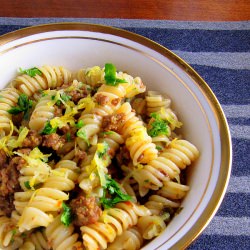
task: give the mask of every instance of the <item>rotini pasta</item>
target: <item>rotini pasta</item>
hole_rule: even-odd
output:
[[[62,205],[62,201],[68,200],[69,196],[65,193],[59,190],[51,188],[40,188],[35,191],[17,192],[15,194],[15,199],[14,204],[16,209],[21,215],[21,216],[18,222],[18,227],[20,232],[24,232],[26,230],[30,230],[37,227],[42,226],[48,226],[52,222],[53,218],[52,212],[60,211]]]
[[[91,225],[81,227],[81,231],[83,235],[84,247],[85,245],[86,249],[93,250],[102,248],[105,249],[107,248],[107,243],[113,242],[117,235],[121,235],[124,231],[133,226],[137,224],[138,218],[140,216],[145,216],[150,214],[149,210],[144,207],[140,207],[132,203],[120,203],[114,208],[109,209],[103,212],[103,214],[100,218],[99,221],[94,224],[89,224]]]
[[[30,97],[41,90],[54,89],[57,87],[59,87],[63,84],[65,84],[70,83],[72,79],[72,75],[70,71],[69,71],[63,67],[42,66],[44,67],[41,67],[37,68],[37,72],[38,73],[33,76],[27,74],[23,74],[19,76],[16,77],[12,82],[12,86],[18,90],[22,93],[23,93]]]
[[[140,195],[143,196],[150,190],[148,189],[157,190],[163,186],[163,182],[172,179],[178,179],[181,170],[186,168],[186,166],[191,164],[191,162],[198,158],[199,153],[197,149],[194,145],[189,142],[185,140],[174,140],[156,159],[148,163],[148,164],[141,168],[133,170],[133,175],[134,179],[138,182],[139,186]]]
[[[139,250],[143,243],[143,239],[137,227],[133,227],[123,232],[122,235],[118,236],[111,244],[109,244],[107,249],[110,250]]]
[[[103,249],[138,250],[164,231],[167,225],[181,205],[182,200],[189,190],[184,173],[185,169],[198,158],[199,152],[197,147],[177,133],[177,129],[182,125],[171,107],[171,100],[154,91],[145,92],[146,88],[141,78],[132,76],[127,73],[117,70],[113,64],[107,62],[104,67],[98,66],[83,68],[73,73],[62,67],[52,66],[44,66],[23,70],[11,83],[9,87],[0,91],[0,159],[3,166],[0,170],[0,216],[0,249],[41,250],[55,249],[60,250],[98,250]]]
[[[161,234],[166,227],[164,220],[162,217],[155,215],[149,215],[151,216],[146,216],[139,218],[137,225],[141,233],[143,238],[149,240]]]
[[[121,124],[119,129],[121,133],[125,140],[125,143],[130,152],[131,157],[135,166],[139,163],[147,163],[156,158],[158,153],[153,143],[151,137],[147,133],[142,121],[138,118],[132,110],[129,103],[124,103],[121,107],[117,112],[118,114],[121,113],[125,114],[125,121]]]
[[[12,118],[12,115],[7,111],[9,110],[18,103],[19,93],[16,89],[12,88],[7,88],[1,91],[0,92],[0,133],[4,132],[5,133],[9,133],[9,132],[11,129],[10,122]]]
[[[166,181],[168,182],[164,182],[163,187],[155,194],[150,196],[148,200],[145,204],[146,207],[150,209],[151,213],[154,215],[160,215],[167,208],[176,208],[180,207],[180,202],[184,197],[189,190],[189,186],[181,184],[171,181]]]
[[[54,114],[55,110],[54,106],[49,106],[48,104],[51,100],[51,96],[56,93],[51,91],[50,95],[46,95],[42,97],[41,98],[38,102],[30,118],[29,125],[30,128],[39,132],[40,132],[44,129],[46,122],[47,122],[54,117]]]
[[[37,230],[28,234],[25,240],[23,245],[18,249],[20,250],[48,250],[50,249],[48,244],[48,240],[45,234],[45,230],[43,229],[41,230]]]
[[[20,238],[20,233],[19,233],[15,224],[10,218],[3,216],[0,215],[0,248],[7,249],[14,249],[12,250],[18,249],[19,246],[21,246],[23,241],[21,237]]]
[[[55,166],[53,172],[44,183],[43,187],[52,188],[62,191],[69,191],[74,189],[75,187],[75,183],[78,178],[80,171],[75,162],[68,160],[60,160]]]
[[[148,93],[145,99],[146,99],[147,114],[150,115],[151,113],[161,111],[161,109],[165,109],[169,107],[171,103],[171,100],[169,99],[164,98],[163,96],[158,93],[154,91],[148,91]]]
[[[79,250],[83,249],[82,244],[78,239],[78,234],[74,232],[74,227],[71,225],[67,227],[68,226],[63,225],[60,219],[60,215],[53,220],[53,221],[46,229],[46,234],[49,241],[49,245],[52,249],[57,250],[66,250],[64,249],[72,250],[76,249]]]

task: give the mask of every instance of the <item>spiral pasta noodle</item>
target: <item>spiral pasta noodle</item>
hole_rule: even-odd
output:
[[[51,95],[46,95],[42,97],[41,98],[38,102],[30,118],[29,125],[30,128],[39,132],[40,132],[44,129],[46,122],[47,122],[54,117],[54,115],[55,109],[53,105],[51,106],[47,105],[49,104],[47,103],[51,101]],[[50,94],[53,94],[53,92],[51,91],[52,93]]]
[[[50,247],[55,250],[64,250],[66,249],[71,250],[76,249],[80,250],[84,248],[82,248],[82,244],[78,239],[78,234],[74,232],[74,228],[72,225],[68,226],[68,227],[62,224],[60,220],[60,216],[59,214],[46,229],[46,233],[48,240],[50,243]]]
[[[21,74],[23,75],[18,76],[13,80],[12,85],[16,89],[30,97],[32,96],[40,90],[53,89],[62,85],[63,84],[69,84],[72,79],[72,73],[63,67],[55,67],[44,65],[46,66],[40,67],[37,69],[41,71],[41,75],[37,74],[33,77],[30,76],[26,74]]]
[[[148,210],[143,206],[138,206],[130,202],[120,203],[114,208],[109,209],[103,213],[98,222],[79,228],[81,229],[84,245],[86,249],[93,250],[103,248],[101,249],[106,249],[108,243],[113,242],[117,235],[121,235],[124,231],[133,226],[137,224],[138,218],[140,216],[145,216],[150,214],[149,210]]]
[[[159,190],[158,190],[156,194],[150,196],[148,201],[144,204],[150,210],[153,215],[159,215],[163,212],[165,208],[176,208],[180,207],[180,200],[184,198],[186,194],[189,190],[189,186],[178,183],[171,181],[167,181],[166,183],[165,181],[163,187]]]
[[[36,230],[38,231],[31,232],[26,239],[23,244],[19,249],[20,250],[48,250],[50,249],[48,244],[48,240],[45,234],[45,230]]]
[[[143,243],[143,239],[142,236],[137,227],[132,227],[122,233],[123,234],[119,236],[110,244],[109,244],[107,249],[110,250],[125,250],[123,249],[130,250],[136,250],[140,249]]]
[[[21,237],[20,238],[20,234],[17,229],[15,224],[10,218],[3,216],[0,215],[0,247],[6,249],[4,248],[8,249],[8,247],[10,247],[9,249],[14,249],[12,250],[18,249],[18,247],[22,245],[23,241]]]
[[[10,124],[12,117],[12,115],[7,111],[9,110],[18,103],[19,93],[16,89],[12,88],[7,88],[1,91],[0,92],[0,132],[3,131],[4,133],[8,133],[11,129]]]
[[[149,215],[151,216],[146,216],[139,218],[137,225],[141,233],[143,238],[149,240],[160,235],[164,230],[166,227],[165,223],[162,217],[155,215]]]
[[[199,152],[197,148],[193,144],[186,140],[178,140],[178,139],[172,141],[167,149],[163,150],[162,156],[167,158],[173,163],[180,169],[184,169],[199,157]]]
[[[18,222],[19,231],[22,232],[26,230],[30,230],[37,227],[42,226],[48,226],[52,222],[53,218],[52,212],[56,212],[60,210],[62,205],[62,201],[67,200],[69,198],[67,194],[59,190],[51,188],[40,188],[35,191],[17,192],[15,194],[15,199],[14,204],[17,210],[21,215],[21,216]]]
[[[18,179],[21,187],[24,191],[28,191],[31,185],[32,186],[38,185],[45,182],[49,176],[50,174],[50,170],[51,170],[49,166],[45,164],[33,165],[27,164],[26,166],[22,167],[22,169],[20,171],[21,175]]]
[[[147,163],[156,158],[158,152],[155,147],[150,136],[148,136],[147,132],[143,125],[142,121],[137,117],[136,117],[134,112],[132,112],[131,105],[128,103],[124,103],[116,113],[125,113],[125,121],[121,124],[120,129],[122,135],[126,141],[126,145],[130,152],[131,157],[135,166],[139,163]]]
[[[165,98],[160,94],[154,91],[148,91],[148,93],[145,99],[146,101],[147,116],[148,115],[152,114],[151,113],[160,111],[163,107],[165,109],[169,107],[171,103],[171,100],[167,98]]]
[[[139,186],[140,195],[142,196],[146,195],[150,188],[152,190],[157,190],[163,186],[163,182],[172,179],[177,179],[179,175],[181,170],[186,168],[186,166],[191,164],[192,161],[196,160],[199,154],[198,150],[194,145],[189,142],[185,140],[175,140],[170,143],[169,148],[164,150],[157,158],[141,168],[133,171],[133,178],[138,182]]]
[[[76,74],[76,78],[78,81],[85,82],[89,85],[92,86],[96,86],[101,83],[102,83],[104,79],[103,74],[103,73],[102,69],[98,66],[95,66],[91,68],[83,68],[77,71]]]
[[[94,114],[82,114],[79,120],[83,122],[84,126],[81,129],[81,130],[86,136],[86,141],[92,145],[95,144],[96,135],[100,132],[101,128],[102,121],[102,117],[98,115]]]
[[[52,175],[50,175],[43,185],[43,187],[50,188],[54,188],[61,191],[69,191],[74,189],[75,187],[75,183],[78,178],[80,170],[74,161],[66,160],[61,160],[56,164]]]

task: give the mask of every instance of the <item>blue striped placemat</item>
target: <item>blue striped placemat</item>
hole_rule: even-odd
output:
[[[0,35],[12,31],[28,26],[46,23],[63,22],[70,22],[68,21],[102,24],[117,27],[134,32],[149,38],[172,50],[190,64],[206,81],[212,89],[221,103],[228,120],[231,132],[233,145],[233,161],[232,174],[227,192],[221,206],[216,215],[208,226],[197,240],[188,248],[189,250],[198,249],[250,249],[250,184],[249,186],[250,177],[249,157],[250,153],[250,22],[190,22],[155,20],[101,19],[69,18],[0,18]]]

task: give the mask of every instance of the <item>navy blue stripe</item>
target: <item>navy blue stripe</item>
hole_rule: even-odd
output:
[[[201,235],[191,246],[186,249],[189,250],[236,250],[234,249],[240,250],[244,250],[249,249],[250,243],[250,237],[248,236],[238,236],[208,235]]]
[[[0,25],[0,35],[2,35],[9,32],[17,30],[28,26],[16,25]]]
[[[208,84],[211,88],[219,100],[221,104],[250,104],[250,70],[237,70],[220,68],[207,66],[196,65],[192,65],[192,66]]]
[[[242,139],[232,139],[233,147],[233,160],[232,171],[232,175],[237,176],[250,176],[249,158],[250,146],[250,140]]]
[[[240,118],[229,118],[227,119],[229,123],[230,126],[230,124],[233,125],[250,125],[250,118],[238,117]]]
[[[250,194],[244,193],[227,193],[224,198],[222,203],[216,215],[218,216],[229,217],[250,217],[250,209],[248,208],[248,204],[250,204]]]
[[[186,30],[182,29],[178,30],[174,29],[152,28],[128,28],[130,27],[124,29],[137,33],[157,42],[166,47],[172,50],[179,50],[197,52],[202,52],[200,51],[209,52],[246,52],[250,51],[250,31],[248,30],[208,30]]]

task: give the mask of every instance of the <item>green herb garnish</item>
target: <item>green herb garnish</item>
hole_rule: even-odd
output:
[[[34,190],[41,187],[42,183],[38,183],[33,186],[35,187],[31,187],[29,181],[25,181],[24,184],[25,187],[30,190],[30,189]]]
[[[32,100],[29,100],[28,96],[25,94],[21,94],[18,99],[18,101],[17,106],[13,106],[12,108],[8,110],[8,113],[15,115],[16,115],[22,112],[24,113],[24,119],[27,120],[28,120],[29,114],[30,109],[31,109],[33,104]]]
[[[61,218],[60,219],[62,223],[66,226],[69,226],[71,223],[73,219],[73,214],[72,216],[71,208],[68,206],[63,202],[62,205],[63,211],[61,215]]]
[[[10,232],[12,232],[11,241],[10,239],[12,245],[14,242],[14,236],[16,235],[17,231],[18,230],[14,229]]]
[[[66,133],[66,138],[67,142],[70,142],[71,140],[71,135],[68,131],[68,133]]]
[[[35,77],[35,75],[42,75],[42,72],[36,67],[32,67],[34,68],[26,69],[19,68],[19,71],[20,73],[29,75],[31,77]]]
[[[113,179],[106,175],[106,184],[104,187],[104,192],[103,197],[100,198],[100,202],[106,210],[106,208],[109,208],[114,207],[117,203],[125,201],[128,201],[132,199],[131,196],[128,195],[123,193],[120,188],[118,183]],[[109,197],[106,197],[107,192]]]
[[[153,122],[151,124],[150,123],[151,127],[148,131],[148,133],[151,137],[155,137],[159,135],[170,135],[170,131],[169,129],[168,122],[160,118],[160,115],[156,113],[151,113],[150,117],[154,118]]]
[[[80,129],[81,128],[85,125],[84,124],[82,120],[79,121],[75,124],[76,128]]]
[[[24,184],[24,185],[27,189],[31,189],[31,187],[29,183],[29,181],[25,181]]]
[[[48,135],[56,132],[57,128],[52,128],[52,127],[49,121],[47,121],[44,128],[41,133],[41,134],[45,134]]]
[[[160,146],[156,146],[156,148],[159,152],[160,151],[164,149]]]
[[[84,127],[83,127],[77,131],[76,135],[80,138],[81,138],[86,142],[88,146],[90,145],[89,140],[88,140],[86,132]]]
[[[66,94],[67,93],[61,93],[61,99],[66,102],[70,100],[72,97],[71,96]]]
[[[104,71],[105,73],[105,78],[104,76],[107,85],[116,86],[120,83],[124,83],[128,82],[124,79],[120,79],[116,77],[116,68],[113,64],[109,63],[107,63],[106,62]]]

